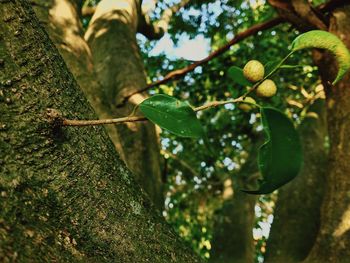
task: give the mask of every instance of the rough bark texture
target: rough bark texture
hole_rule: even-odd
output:
[[[326,27],[325,22],[323,17],[316,9],[312,8],[310,1],[302,0],[268,0],[269,4],[276,8],[280,16],[284,18],[285,20],[290,22],[299,29],[303,31],[306,31],[314,29],[325,29]]]
[[[98,5],[89,25],[85,37],[91,47],[93,60],[97,74],[97,78],[102,85],[103,89],[102,93],[104,105],[108,107],[106,114],[111,117],[126,116],[130,114],[135,106],[147,97],[145,94],[139,94],[132,97],[126,105],[120,108],[116,108],[117,103],[126,95],[146,86],[146,78],[143,63],[136,40],[136,33],[140,11],[140,1],[134,0],[102,0]],[[149,122],[142,123],[129,123],[116,126],[120,146],[118,147],[122,157],[126,160],[127,165],[136,175],[143,186],[160,207],[162,204],[162,195],[159,144],[155,126]]]
[[[350,176],[350,142],[348,134],[350,130],[350,73],[347,74],[344,79],[335,86],[331,87],[328,83],[333,80],[336,74],[336,64],[332,57],[324,53],[319,53],[315,58],[320,70],[321,75],[327,90],[327,111],[330,143],[329,162],[329,167],[327,177],[327,186],[321,214],[321,225],[319,234],[316,242],[306,262],[322,262],[326,263],[331,262],[350,262],[350,256]],[[329,31],[339,36],[350,49],[350,5],[334,10],[331,15]]]
[[[250,263],[254,262],[254,245],[252,233],[252,230],[254,226],[255,216],[254,209],[256,200],[255,196],[244,193],[239,189],[249,189],[256,180],[248,180],[253,177],[257,179],[257,150],[260,145],[256,141],[250,152],[250,155],[235,179],[233,188],[233,195],[225,201],[222,209],[215,218],[214,231],[212,243],[212,249],[210,263]]]
[[[304,158],[304,163],[302,171],[294,180],[283,187],[279,190],[278,197],[274,214],[274,219],[271,230],[270,236],[267,243],[267,250],[264,263],[277,263],[281,262],[285,263],[300,262],[308,255],[314,243],[319,230],[320,220],[321,205],[324,193],[327,164],[327,154],[325,144],[327,133],[326,119],[324,101],[317,101],[309,110],[318,114],[318,119],[312,118],[306,118],[299,127],[299,132],[302,141]]]
[[[134,182],[134,178],[118,158],[113,145],[103,128],[97,127],[76,128],[72,127],[60,129],[47,122],[45,112],[47,108],[55,108],[68,118],[92,118],[96,117],[54,46],[40,26],[30,6],[24,0],[0,1],[0,111],[1,115],[0,136],[0,262],[176,262],[199,262],[170,229],[140,188]]]
[[[113,106],[108,100],[104,93],[107,88],[112,91],[117,88],[113,86],[106,87],[101,85],[100,78],[96,75],[93,65],[92,53],[98,53],[98,46],[91,50],[84,38],[84,32],[80,20],[78,2],[73,0],[35,0],[34,5],[37,16],[43,24],[78,83],[83,90],[93,107],[96,111],[100,119],[113,117],[117,117],[111,110]],[[159,208],[163,208],[163,196],[160,178],[160,162],[158,144],[158,140],[154,133],[154,125],[148,124],[146,129],[144,124],[138,124],[136,131],[123,130],[124,134],[120,134],[115,125],[108,125],[106,128],[110,136],[122,158],[127,164],[130,170],[136,174],[139,182]],[[116,72],[109,72],[114,65],[109,64],[98,74],[111,79],[110,75]],[[126,74],[130,74],[135,70],[132,66],[129,68],[118,68],[119,72],[123,77]],[[134,55],[128,54],[124,59],[131,60],[130,64],[137,63],[142,63],[140,57],[136,57],[139,61],[135,62]],[[129,78],[130,82],[135,82],[136,87],[139,84],[135,78]],[[139,149],[143,149],[142,154],[138,154],[136,148],[136,144]],[[119,46],[119,48],[128,48],[130,43],[124,42],[125,47]],[[109,31],[105,33],[115,36],[115,32]],[[134,30],[129,33],[135,35]],[[102,39],[101,45],[105,44]],[[130,112],[125,112],[125,116]],[[104,85],[107,83],[102,80]],[[111,45],[118,41],[114,41]]]

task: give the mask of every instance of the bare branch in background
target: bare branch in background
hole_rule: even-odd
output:
[[[150,18],[147,14],[143,14],[141,18],[139,23],[139,27],[138,31],[151,40],[156,40],[161,38],[168,30],[169,23],[173,15],[173,14],[177,13],[180,9],[186,6],[190,1],[191,0],[183,0],[179,2],[180,3],[174,5],[163,11],[163,13],[159,21],[152,22]]]
[[[178,157],[177,155],[170,152],[166,150],[161,150],[161,151],[163,155],[167,155],[180,165],[183,168],[189,172],[192,176],[193,177],[200,177],[200,174],[194,169],[193,169],[191,165],[184,160]]]
[[[283,22],[283,20],[281,17],[277,17],[262,23],[257,24],[238,34],[231,40],[225,45],[221,47],[202,60],[197,61],[181,69],[176,70],[172,71],[166,75],[163,79],[157,81],[149,84],[147,86],[124,97],[122,101],[122,104],[126,102],[130,97],[134,95],[148,90],[156,86],[163,84],[167,82],[181,77],[192,71],[197,67],[203,65],[207,63],[211,60],[229,50],[231,46],[245,39],[250,36],[254,35],[258,32],[264,30],[269,29]]]
[[[234,45],[248,37],[254,35],[259,31],[266,30],[278,25],[286,20],[280,16],[279,16],[272,19],[262,23],[257,24],[238,34],[225,45],[213,52],[207,57],[203,59],[193,63],[181,69],[178,69],[170,72],[162,79],[149,84],[145,87],[135,92],[131,93],[123,98],[121,104],[116,106],[118,107],[122,105],[127,101],[134,95],[148,90],[154,87],[168,82],[175,79],[182,77],[188,73],[192,71],[197,67],[205,64],[230,49],[230,47]],[[315,10],[324,13],[329,12],[335,9],[346,4],[344,0],[331,0],[327,2],[316,7]],[[286,8],[288,3],[281,1],[273,1],[279,4]],[[273,0],[268,1],[271,2]]]
[[[92,16],[94,13],[96,9],[96,7],[87,6],[83,6],[81,12],[83,17],[86,16]]]
[[[348,4],[348,2],[343,0],[331,0],[327,2],[318,6],[318,10],[322,11],[323,12],[329,12],[339,7],[341,7],[347,4]]]

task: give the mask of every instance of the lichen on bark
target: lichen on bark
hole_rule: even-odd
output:
[[[97,127],[73,128],[53,128],[46,119],[46,108],[55,108],[68,118],[97,118],[56,49],[40,26],[30,6],[25,0],[1,1],[0,8],[0,52],[1,56],[0,75],[0,110],[1,114],[0,137],[0,261],[5,262],[69,262],[200,262],[166,224],[115,152],[114,147],[103,128]]]

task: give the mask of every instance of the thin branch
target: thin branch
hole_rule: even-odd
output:
[[[54,109],[48,109],[46,114],[49,119],[49,121],[57,126],[57,124],[61,124],[61,126],[88,126],[108,124],[115,124],[129,122],[133,122],[144,121],[148,118],[139,116],[134,116],[135,112],[139,105],[134,107],[132,112],[129,116],[120,118],[113,119],[95,120],[71,120],[62,118],[60,113]],[[232,103],[237,103],[242,102],[253,105],[258,106],[257,104],[245,101],[246,96],[254,91],[260,84],[276,72],[283,64],[293,53],[293,51],[286,56],[272,69],[270,73],[263,78],[257,82],[242,95],[237,98],[224,101],[213,101],[198,107],[192,108],[194,112],[202,111],[211,108]]]
[[[327,2],[318,6],[317,9],[323,12],[330,12],[339,7],[341,7],[345,5],[350,4],[346,1],[342,0],[331,0]]]
[[[96,9],[96,7],[94,6],[83,6],[81,12],[83,17],[87,16],[91,16],[95,13]]]
[[[132,122],[145,121],[148,119],[144,117],[132,116],[127,116],[129,117],[125,117],[113,119],[93,120],[75,120],[63,119],[62,124],[62,126],[91,126],[109,124],[120,124],[118,123]]]
[[[176,155],[166,150],[162,150],[160,151],[164,154],[166,154],[171,158],[177,162],[184,168],[188,170],[193,176],[193,177],[195,176],[200,177],[200,174],[193,169],[190,164],[187,163],[187,162],[180,158]]]
[[[183,76],[192,71],[197,67],[203,65],[207,63],[211,60],[217,57],[225,52],[230,49],[230,47],[245,39],[250,36],[254,35],[260,31],[269,29],[283,22],[284,21],[281,17],[277,17],[262,23],[257,24],[238,34],[231,40],[225,45],[221,47],[215,51],[205,58],[187,66],[181,69],[175,70],[167,74],[163,79],[149,84],[145,87],[137,91],[131,93],[123,98],[122,103],[123,104],[132,96],[139,93],[146,91],[154,87],[165,83],[171,80],[176,79]],[[120,104],[116,106],[121,106]]]
[[[85,126],[96,125],[111,124],[115,124],[129,122],[133,122],[144,121],[148,119],[145,117],[132,116],[136,113],[135,112],[139,105],[137,105],[129,116],[120,118],[113,119],[97,120],[70,120],[62,118],[59,113],[55,110],[50,109],[47,114],[50,118],[52,123],[61,123],[62,126]],[[243,102],[257,106],[257,104],[245,101],[245,98],[252,92],[265,80],[275,73],[282,65],[293,53],[292,51],[278,63],[274,69],[262,79],[257,82],[242,95],[237,98],[224,101],[213,101],[198,107],[192,108],[194,112],[202,111],[211,108],[232,103],[236,103]],[[59,119],[59,121],[56,120]]]
[[[139,24],[138,32],[142,33],[146,37],[151,40],[157,40],[161,38],[168,31],[168,27],[173,14],[177,13],[180,9],[186,6],[190,1],[191,0],[183,0],[176,4],[163,11],[162,15],[160,19],[154,22],[152,21],[148,15],[149,14],[143,14],[140,19]]]
[[[94,120],[73,120],[67,119],[60,117],[58,118],[62,119],[60,123],[61,123],[62,126],[92,126],[110,124],[117,124],[129,122],[136,122],[149,120],[145,117],[141,116],[128,116],[126,117],[112,119]],[[244,95],[235,99],[224,101],[214,101],[198,107],[192,109],[196,112],[223,105],[231,103],[235,103],[242,102],[244,99]],[[55,119],[51,117],[52,121],[52,122],[56,120]]]
[[[235,103],[242,102],[244,98],[244,95],[235,99],[224,101],[214,101],[201,106],[197,107],[193,109],[195,112],[202,111],[211,108],[215,107],[232,103]]]
[[[173,15],[173,14],[177,13],[180,9],[186,6],[190,1],[191,0],[183,0],[179,2],[179,3],[172,6],[163,12],[161,19],[156,23],[158,27],[163,27],[164,31],[167,32],[169,23]]]

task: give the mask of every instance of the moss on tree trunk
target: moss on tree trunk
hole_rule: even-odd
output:
[[[329,138],[330,142],[329,163],[327,177],[327,185],[321,215],[321,225],[317,240],[309,256],[306,261],[311,263],[320,262],[328,263],[335,262],[347,263],[350,259],[350,164],[350,142],[349,138],[350,124],[350,72],[344,78],[344,79],[334,86],[330,86],[330,81],[334,79],[337,71],[337,67],[333,57],[326,53],[315,53],[315,59],[320,71],[322,79],[326,88],[327,113]],[[347,46],[350,50],[350,4],[345,7],[336,9],[331,14],[329,31],[337,35]]]
[[[120,116],[127,116],[133,110],[129,107],[118,113],[115,103],[115,97],[109,95],[116,92],[121,87],[127,92],[132,92],[137,87],[142,87],[146,84],[142,59],[137,52],[118,52],[122,50],[130,50],[130,41],[115,41],[121,35],[115,27],[110,28],[108,24],[115,23],[111,20],[105,21],[103,30],[106,37],[97,40],[98,44],[91,50],[84,38],[84,34],[79,15],[79,8],[76,0],[36,0],[32,2],[39,19],[57,48],[96,112],[100,119],[113,118]],[[124,125],[110,125],[106,126],[108,133],[121,157],[136,177],[138,181],[159,209],[163,208],[163,197],[160,165],[159,142],[155,132],[155,126],[151,123],[139,123]],[[138,51],[134,29],[125,24],[120,25],[134,42],[134,48]],[[131,7],[135,15],[132,19],[137,22],[138,16],[137,5]],[[101,52],[104,59],[93,62],[93,58]],[[109,7],[111,9],[123,0],[114,1]],[[99,30],[92,25],[90,31]],[[107,41],[110,37],[114,41]],[[128,80],[127,85],[123,78]],[[95,69],[99,69],[97,75]]]
[[[65,262],[71,261],[94,262],[200,262],[178,238],[155,210],[115,152],[115,148],[102,127],[68,128],[55,128],[47,121],[46,108],[54,108],[60,111],[64,117],[86,119],[96,117],[56,49],[40,26],[30,6],[23,0],[13,0],[0,2],[0,111],[1,115],[0,136],[0,262]]]

